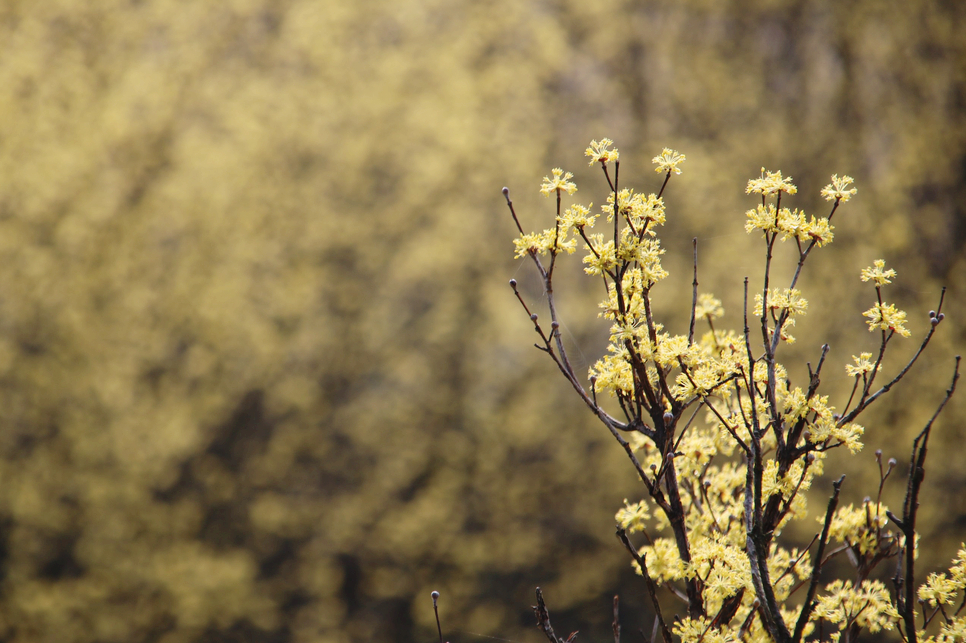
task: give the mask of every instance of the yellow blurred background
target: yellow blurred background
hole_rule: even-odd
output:
[[[859,270],[881,256],[900,273],[889,295],[908,311],[914,338],[898,345],[890,369],[914,352],[945,283],[947,321],[909,381],[867,418],[866,451],[828,464],[828,472],[850,471],[844,501],[874,494],[874,448],[905,462],[911,440],[942,396],[966,330],[966,3],[945,1],[613,0],[231,0],[217,3],[176,0],[6,0],[0,11],[0,642],[412,642],[436,639],[430,591],[439,590],[444,633],[449,641],[540,641],[529,609],[534,585],[543,587],[560,633],[581,629],[581,641],[610,637],[610,597],[621,592],[628,633],[645,626],[642,588],[613,533],[613,512],[642,493],[622,453],[532,345],[533,330],[505,283],[515,276],[532,302],[542,295],[528,264],[512,261],[514,229],[499,189],[508,186],[526,227],[550,226],[553,205],[538,194],[540,178],[556,165],[575,172],[580,203],[605,201],[604,182],[581,154],[591,138],[611,137],[622,151],[622,184],[653,192],[661,185],[648,160],[668,145],[689,158],[667,190],[666,266],[673,274],[657,295],[659,313],[673,332],[684,330],[690,303],[691,237],[699,238],[701,284],[726,302],[725,326],[740,327],[741,278],[761,273],[760,243],[744,233],[745,183],[764,166],[792,176],[800,191],[792,205],[825,216],[819,191],[832,173],[853,175],[860,194],[836,215],[836,242],[814,256],[801,288],[812,304],[787,365],[797,379],[825,340],[833,345],[825,385],[840,397],[850,384],[841,365],[876,345],[861,318],[875,294],[858,281]],[[936,428],[922,511],[927,565],[947,564],[966,531],[963,404],[955,400]],[[579,368],[587,369],[605,344],[607,327],[595,317],[599,283],[582,277],[576,260],[557,277],[565,329]],[[885,494],[890,505],[901,504],[901,478]]]

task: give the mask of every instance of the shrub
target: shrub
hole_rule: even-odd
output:
[[[520,236],[514,241],[517,257],[530,257],[542,280],[551,321],[544,323],[511,279],[511,285],[540,339],[536,346],[550,358],[580,398],[625,451],[646,490],[646,498],[628,503],[616,513],[617,533],[645,581],[655,618],[652,639],[711,642],[740,640],[797,643],[803,639],[853,641],[862,633],[896,629],[903,640],[962,641],[966,630],[962,596],[966,583],[966,546],[959,551],[948,573],[930,575],[922,586],[915,580],[916,520],[928,442],[934,421],[953,393],[958,378],[959,356],[946,395],[913,444],[905,501],[896,514],[882,503],[882,489],[897,463],[878,453],[879,491],[857,506],[839,506],[843,476],[836,480],[812,542],[795,544],[781,534],[790,521],[809,520],[806,491],[823,472],[828,451],[842,447],[854,454],[863,447],[859,416],[903,379],[921,356],[944,318],[942,295],[919,347],[896,374],[883,374],[883,359],[896,338],[909,338],[905,314],[883,297],[896,272],[879,259],[859,276],[876,289],[872,305],[864,314],[870,331],[880,336],[878,352],[863,352],[844,368],[855,383],[838,410],[820,385],[830,347],[824,346],[807,382],[794,386],[778,358],[785,345],[795,341],[790,331],[809,308],[797,282],[812,253],[834,241],[834,214],[856,194],[851,177],[834,175],[820,194],[831,204],[828,217],[809,216],[782,203],[798,191],[789,176],[764,170],[746,186],[758,202],[747,212],[745,230],[764,239],[764,281],[752,290],[744,278],[744,324],[741,330],[721,330],[713,322],[724,314],[720,300],[699,291],[696,239],[690,321],[686,334],[672,334],[654,317],[651,293],[666,276],[657,229],[665,223],[664,193],[673,174],[680,174],[686,156],[667,148],[653,160],[664,181],[656,195],[621,186],[619,153],[606,138],[585,150],[591,165],[599,165],[609,191],[601,211],[579,204],[563,205],[577,189],[571,174],[556,167],[544,180],[540,192],[556,200],[555,225],[536,234],[524,231],[506,188],[502,191]],[[575,371],[562,339],[554,289],[554,273],[558,260],[577,251],[582,246],[584,271],[604,284],[600,315],[611,322],[608,352],[590,368],[589,379]],[[772,264],[781,241],[798,261],[788,287],[772,285]],[[851,562],[854,578],[822,581],[830,560],[843,555]],[[686,603],[686,614],[672,623],[663,613],[660,590]],[[551,641],[562,641],[554,633],[539,589],[536,619]],[[893,561],[894,573],[873,572],[887,561]],[[620,640],[615,601],[615,639]],[[640,533],[644,546],[630,543]]]

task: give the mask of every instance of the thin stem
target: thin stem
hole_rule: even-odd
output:
[[[692,241],[693,245],[693,285],[691,312],[688,339],[688,345],[691,346],[693,342],[696,318],[695,315],[696,311],[698,287],[698,275],[697,271],[698,267],[697,239],[695,236]]]
[[[657,588],[647,569],[646,561],[631,544],[627,536],[624,528],[617,526],[616,535],[641,568],[642,575],[645,579],[647,591],[658,622],[664,643],[672,643],[672,639],[670,630],[665,622],[657,596]]]

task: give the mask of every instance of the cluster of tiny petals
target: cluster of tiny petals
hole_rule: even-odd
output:
[[[876,259],[872,267],[862,268],[861,275],[862,282],[874,281],[877,286],[879,286],[891,283],[891,278],[895,278],[897,274],[895,270],[891,268],[887,270],[885,268],[885,261],[881,259]]]
[[[858,587],[854,587],[851,581],[835,580],[826,589],[827,594],[819,598],[815,611],[815,616],[837,625],[842,629],[855,622],[872,634],[883,629],[891,630],[900,617],[896,609],[892,604],[888,591],[883,583],[877,580],[864,580]]]
[[[797,187],[791,183],[792,177],[783,177],[781,171],[769,172],[763,167],[759,178],[749,180],[746,189],[746,194],[758,193],[764,196],[784,192],[791,195],[797,193]]]
[[[705,318],[714,319],[720,318],[724,313],[721,301],[715,298],[710,293],[702,293],[698,298],[695,310],[695,319],[701,319]]]
[[[759,204],[755,209],[751,209],[746,212],[747,220],[745,226],[745,230],[750,233],[757,229],[766,233],[781,234],[782,241],[794,238],[801,242],[814,242],[819,248],[834,240],[834,228],[827,218],[817,218],[813,216],[809,219],[804,212],[797,209],[793,210],[786,207],[778,208],[772,204]]]
[[[539,191],[546,196],[561,192],[565,192],[570,195],[577,191],[577,186],[569,179],[573,178],[573,174],[569,172],[564,173],[563,169],[557,168],[552,168],[552,177],[544,177],[543,183]]]
[[[687,156],[669,148],[664,148],[661,154],[652,159],[652,162],[658,166],[654,169],[658,173],[668,173],[681,174],[682,170],[677,166],[686,161]]]
[[[617,149],[609,149],[614,142],[608,138],[604,138],[599,141],[592,140],[589,147],[585,150],[585,155],[591,158],[589,164],[593,165],[598,162],[605,164],[609,162],[616,162],[619,158],[619,153]]]
[[[933,607],[957,603],[959,599],[959,593],[966,588],[966,545],[963,545],[948,572],[934,573],[929,575],[926,582],[918,590],[918,597]]]
[[[852,178],[846,175],[840,176],[833,174],[831,178],[831,183],[822,189],[821,194],[827,201],[834,201],[847,202],[851,197],[857,193],[857,189],[848,187],[854,182]]]
[[[869,318],[868,322],[870,333],[878,329],[886,331],[891,331],[903,337],[909,337],[912,333],[905,327],[906,317],[906,313],[896,308],[894,304],[890,304],[882,302],[876,302],[873,307],[863,313],[864,316]]]
[[[872,359],[872,353],[868,352],[864,352],[857,356],[853,356],[854,364],[847,364],[845,368],[849,377],[863,375],[871,372],[875,369],[875,365]]]
[[[808,301],[803,297],[801,292],[797,289],[786,289],[769,289],[767,307],[769,311],[787,311],[789,315],[804,315],[808,307]],[[760,317],[763,311],[762,303],[762,294],[755,294],[755,303],[754,314]]]

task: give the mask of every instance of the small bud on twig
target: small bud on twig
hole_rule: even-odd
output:
[[[506,197],[508,197],[509,193],[509,188],[507,187],[503,187],[502,190],[502,194]]]
[[[437,623],[439,638],[440,643],[443,643],[443,639],[441,631],[441,626],[438,611],[437,601],[440,595],[439,592],[435,590],[431,592],[431,596],[433,600],[434,610],[435,615]]]
[[[530,315],[530,319],[534,322],[535,322],[538,320],[538,316],[535,312]]]

